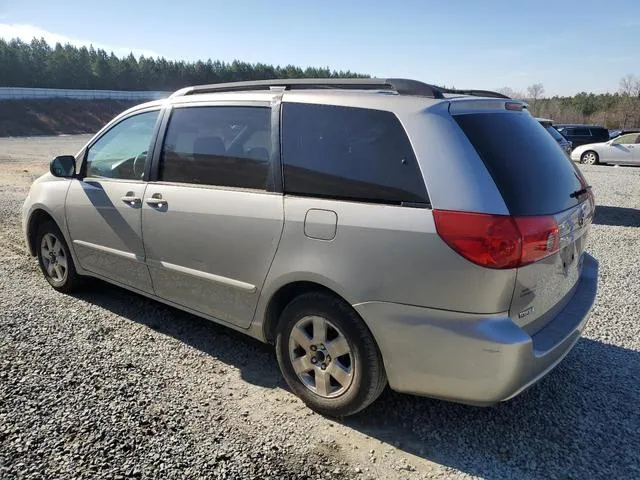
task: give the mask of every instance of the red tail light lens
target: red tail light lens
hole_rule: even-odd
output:
[[[518,217],[515,221],[522,236],[522,257],[519,266],[523,266],[540,260],[558,251],[559,247],[559,231],[557,223],[553,217]]]
[[[559,242],[557,225],[553,217],[518,217],[443,210],[434,210],[433,215],[438,234],[453,250],[474,263],[487,268],[504,269],[515,268],[535,262],[557,251]]]
[[[464,257],[476,264],[490,268],[503,269],[517,267],[522,253],[521,237],[514,220],[509,216],[438,210],[433,211],[437,231],[443,240],[454,250]]]

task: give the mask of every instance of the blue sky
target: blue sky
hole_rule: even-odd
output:
[[[582,91],[617,91],[620,78],[628,74],[640,75],[640,0],[580,1],[572,0],[525,2],[517,0],[437,1],[326,0],[319,2],[264,0],[206,1],[190,0],[153,2],[113,0],[97,3],[74,0],[0,0],[0,37],[19,36],[28,40],[36,34],[54,42],[89,43],[123,54],[130,51],[187,60],[214,59],[329,67],[356,71],[382,77],[406,77],[459,88],[494,89],[507,86],[521,92],[534,83],[543,83],[546,96],[572,94]]]

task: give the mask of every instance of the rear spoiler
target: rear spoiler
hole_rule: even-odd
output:
[[[524,111],[528,113],[528,103],[518,100],[513,100],[508,98],[504,100],[501,98],[492,99],[484,98],[462,98],[451,99],[449,103],[449,110],[450,114],[479,113],[482,111],[488,112],[505,111]]]
[[[511,97],[505,95],[497,92],[485,90],[467,89],[452,89],[440,87],[440,91],[443,93],[456,94],[468,96],[473,96],[486,97],[506,99],[511,99]]]

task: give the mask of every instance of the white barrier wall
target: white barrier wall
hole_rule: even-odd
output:
[[[93,100],[98,99],[131,100],[153,100],[167,97],[173,92],[153,91],[128,91],[104,90],[55,89],[41,88],[13,87],[0,87],[0,100],[27,99],[61,98]]]

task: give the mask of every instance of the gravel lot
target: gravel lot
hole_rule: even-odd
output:
[[[511,402],[483,409],[386,392],[373,407],[345,422],[335,422],[312,413],[284,387],[271,349],[222,327],[101,282],[92,282],[84,292],[73,297],[55,293],[42,277],[34,260],[27,256],[20,230],[19,212],[30,181],[44,171],[53,154],[76,153],[87,136],[0,140],[0,478],[403,478],[640,478],[640,168],[595,166],[582,168],[594,188],[598,203],[596,222],[590,234],[589,249],[600,261],[601,273],[598,300],[585,336],[565,361],[539,384]]]

